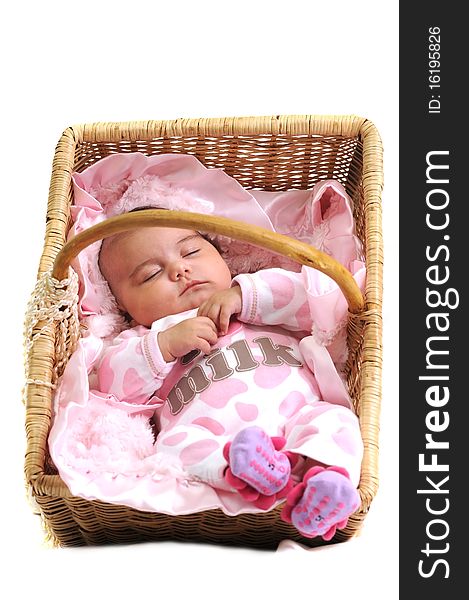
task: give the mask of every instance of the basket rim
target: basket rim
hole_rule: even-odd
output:
[[[72,135],[76,143],[85,142],[105,142],[134,141],[156,137],[223,136],[237,136],[262,134],[269,135],[316,135],[320,136],[335,135],[353,137],[360,134],[365,126],[371,126],[378,132],[369,119],[355,115],[278,115],[268,116],[239,116],[227,117],[179,118],[167,120],[149,120],[114,122],[94,122],[82,124],[75,124],[65,129],[62,135]]]

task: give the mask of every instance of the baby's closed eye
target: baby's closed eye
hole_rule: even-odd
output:
[[[141,281],[141,284],[143,284],[150,281],[156,277],[161,273],[162,269],[158,268],[160,269],[155,269],[149,272],[144,274]]]
[[[182,253],[182,256],[185,258],[189,256],[191,256],[197,254],[200,250],[201,249],[196,249],[191,251]]]

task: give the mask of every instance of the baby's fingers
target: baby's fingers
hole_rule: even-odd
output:
[[[220,306],[218,303],[214,304],[214,303],[208,301],[200,307],[198,312],[198,316],[203,316],[208,318],[214,323],[216,327],[219,327],[219,320]]]
[[[204,315],[202,316],[198,316],[197,319],[199,322],[199,328],[201,327],[200,331],[204,331],[207,330],[213,332],[216,336],[217,332],[217,327],[214,321],[211,317]]]
[[[223,335],[227,333],[231,313],[230,309],[225,304],[221,303],[216,303],[211,306],[208,315],[212,320],[215,324],[219,333]]]
[[[215,344],[217,342],[218,338],[217,330],[214,324],[212,322],[211,324],[207,326],[207,327],[203,332],[199,333],[199,337],[203,338],[211,344]]]
[[[219,312],[218,323],[219,330],[222,335],[224,335],[227,333],[232,313],[232,311],[228,305],[222,305]]]
[[[205,354],[209,354],[212,350],[212,346],[217,343],[218,337],[217,332],[215,327],[212,322],[210,325],[208,324],[203,327],[198,331],[195,341],[195,348],[201,350]]]
[[[209,307],[206,302],[199,307],[199,308],[197,312],[197,317],[206,317],[208,318]]]
[[[212,349],[211,348],[211,344],[205,339],[201,337],[198,337],[196,341],[194,347],[194,349],[200,350],[203,354],[207,355],[211,353]]]

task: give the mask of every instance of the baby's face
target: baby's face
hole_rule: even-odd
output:
[[[197,308],[215,292],[229,288],[231,284],[231,274],[225,262],[213,245],[194,231],[172,228],[153,227],[134,230],[104,240],[100,255],[100,268],[119,304],[120,309],[130,314],[137,323],[150,327],[153,321],[166,316]]]

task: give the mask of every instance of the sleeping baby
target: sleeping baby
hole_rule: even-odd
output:
[[[103,241],[99,255],[99,267],[115,298],[120,310],[131,319],[132,327],[117,335],[104,351],[97,370],[98,390],[125,402],[154,408],[154,421],[157,432],[155,452],[179,461],[190,480],[238,494],[257,508],[266,510],[284,500],[282,517],[306,537],[321,536],[328,541],[361,504],[357,489],[363,448],[358,421],[347,400],[332,398],[323,392],[329,386],[349,398],[331,360],[317,364],[311,352],[313,320],[307,296],[307,282],[324,275],[305,266],[300,273],[274,267],[232,277],[229,267],[215,245],[200,232],[175,228],[149,227],[118,234]],[[325,386],[318,381],[319,373],[328,380]]]

